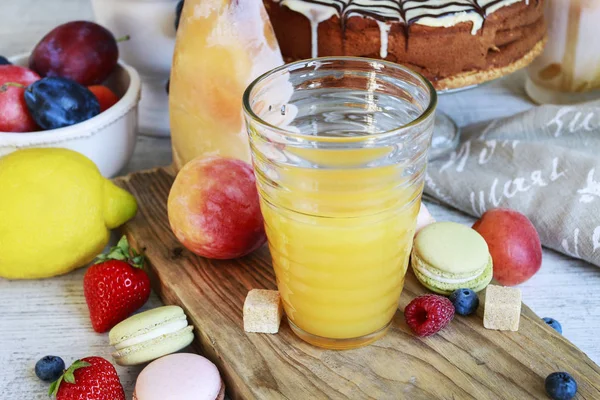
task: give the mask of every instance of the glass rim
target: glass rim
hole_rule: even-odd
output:
[[[279,66],[264,73],[255,79],[248,85],[243,94],[242,104],[244,113],[248,116],[256,123],[266,128],[277,131],[283,136],[295,139],[317,142],[344,143],[365,142],[377,139],[384,139],[390,136],[399,135],[413,127],[420,124],[429,118],[435,111],[438,101],[437,92],[430,81],[418,72],[412,70],[403,65],[389,61],[365,57],[345,56],[329,56],[300,60]],[[306,65],[316,61],[352,61],[367,64],[375,62],[382,64],[387,67],[402,71],[407,73],[415,78],[425,86],[429,92],[429,102],[426,108],[414,119],[407,123],[386,131],[362,136],[321,136],[298,133],[269,123],[264,120],[253,111],[250,102],[250,96],[255,87],[271,76],[301,65]]]

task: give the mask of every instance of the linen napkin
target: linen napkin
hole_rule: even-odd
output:
[[[452,153],[430,162],[426,176],[425,193],[441,202],[474,216],[479,216],[489,209],[500,207],[513,208],[528,216],[538,231],[543,245],[569,255],[600,266],[600,100],[572,106],[543,105],[513,116],[467,127],[463,132],[459,147]]]

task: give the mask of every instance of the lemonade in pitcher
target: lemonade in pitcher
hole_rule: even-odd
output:
[[[203,155],[217,155],[236,158],[249,162],[250,156],[246,131],[244,127],[242,112],[242,94],[249,83],[261,74],[283,63],[279,47],[261,0],[186,0],[184,6],[178,31],[171,75],[169,107],[174,164],[177,170],[193,158]]]

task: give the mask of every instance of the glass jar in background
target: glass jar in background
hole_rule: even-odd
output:
[[[296,62],[277,68],[254,81],[245,91],[243,105],[266,230],[279,290],[290,325],[297,336],[310,343],[324,348],[343,349],[366,345],[385,334],[397,309],[407,267],[420,203],[437,99],[435,90],[425,78],[409,69],[390,62],[361,58],[329,57]]]
[[[170,83],[169,108],[174,167],[178,170],[189,161],[199,156],[216,155],[250,161],[250,154],[242,110],[242,95],[249,82],[265,72],[284,63],[262,0],[185,0],[177,36]]]
[[[548,29],[548,40],[543,54],[530,65],[527,70],[526,91],[531,98],[538,103],[569,104],[600,98],[600,0],[545,0],[545,12]]]

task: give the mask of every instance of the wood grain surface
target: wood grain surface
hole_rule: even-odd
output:
[[[42,281],[11,281],[0,279],[0,365],[0,400],[47,400],[47,384],[38,380],[33,373],[33,366],[38,359],[47,354],[61,355],[68,364],[78,358],[97,354],[110,360],[112,350],[106,334],[96,334],[91,327],[83,293],[82,281],[85,267],[69,274]],[[541,316],[554,317],[562,323],[564,336],[586,352],[594,360],[600,364],[600,341],[597,333],[600,326],[600,268],[544,248],[543,268],[531,279],[520,286],[524,301]],[[0,29],[0,55],[10,56],[31,50],[43,35],[58,24],[72,20],[94,18],[89,0],[0,0],[0,14],[4,17]],[[440,96],[439,108],[454,118],[458,125],[467,129],[469,125],[517,113],[533,106],[524,91],[524,74],[519,72],[502,79],[465,92]],[[171,164],[171,145],[168,139],[138,137],[135,153],[124,173]],[[429,202],[429,210],[437,219],[469,224],[473,223],[473,218],[455,210]],[[129,400],[141,367],[116,367]],[[160,306],[161,300],[153,293],[149,301],[140,311]],[[400,395],[396,398],[412,398]],[[563,367],[557,364],[556,369]]]
[[[402,311],[411,299],[426,292],[410,272],[407,278],[399,308],[390,331],[384,338],[365,348],[346,351],[329,351],[313,347],[296,338],[285,321],[277,335],[248,334],[243,331],[242,308],[246,293],[253,288],[275,289],[275,280],[266,246],[248,257],[231,261],[214,261],[195,256],[183,248],[170,231],[166,209],[166,201],[173,178],[165,169],[157,169],[120,178],[117,182],[137,197],[140,207],[137,217],[123,227],[132,243],[147,255],[154,287],[165,303],[183,306],[196,328],[196,346],[218,365],[227,385],[229,396],[234,399],[399,399],[512,399],[545,398],[544,379],[551,372],[565,370],[572,374],[579,383],[579,399],[600,399],[600,368],[570,342],[547,326],[527,306],[523,307],[520,330],[516,333],[492,331],[483,328],[481,309],[477,316],[465,317],[457,316],[450,326],[437,335],[423,339],[415,337],[405,324]]]

